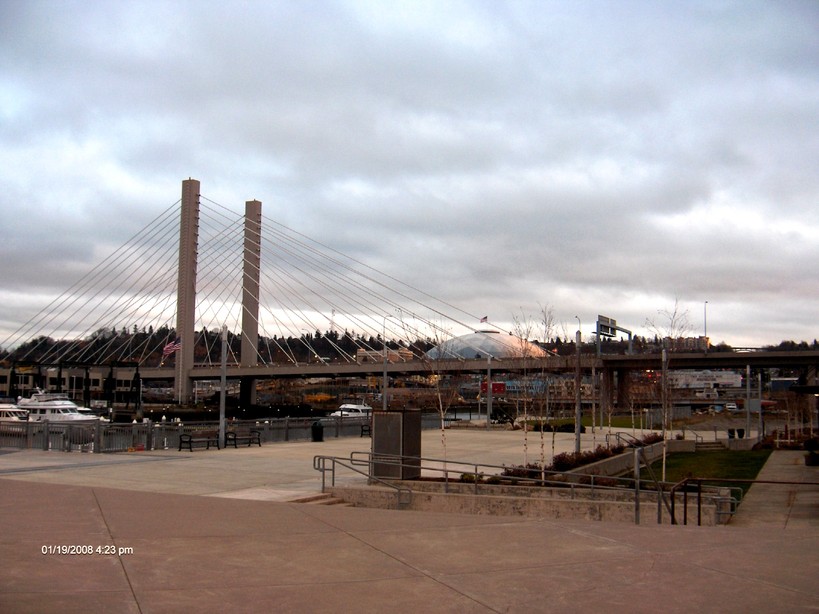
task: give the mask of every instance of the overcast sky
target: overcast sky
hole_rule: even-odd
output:
[[[584,334],[592,331],[597,313],[613,317],[623,326],[644,335],[646,319],[664,322],[657,310],[687,310],[693,336],[703,332],[705,309],[711,342],[750,346],[819,338],[819,205],[819,1],[795,1],[434,1],[147,2],[1,0],[0,5],[0,254],[0,329],[13,329],[179,198],[183,178],[197,178],[205,196],[240,212],[248,199],[262,200],[265,215],[451,303],[500,323],[549,305],[570,335],[581,319]]]

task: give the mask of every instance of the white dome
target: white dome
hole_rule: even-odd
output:
[[[501,333],[497,331],[479,331],[444,341],[426,353],[427,358],[434,360],[442,358],[461,358],[468,359],[494,357],[492,358],[537,357],[542,357],[548,354],[538,346],[514,336]]]

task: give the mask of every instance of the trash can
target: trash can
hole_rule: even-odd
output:
[[[324,426],[317,420],[312,423],[311,429],[312,439],[313,442],[323,442],[323,434]]]
[[[728,429],[727,430],[729,439],[734,439],[735,435],[735,429],[731,428],[730,428]]]
[[[745,434],[745,430],[744,428],[741,428],[737,429],[737,438],[739,439],[743,439]]]

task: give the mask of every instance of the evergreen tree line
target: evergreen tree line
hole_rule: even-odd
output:
[[[83,340],[56,340],[43,335],[20,345],[12,351],[0,351],[0,357],[5,363],[64,364],[121,364],[135,363],[149,367],[173,364],[175,355],[163,356],[164,347],[176,339],[175,329],[168,327],[140,329],[136,325],[131,329],[99,329]],[[381,336],[364,335],[334,330],[294,336],[260,337],[257,350],[259,355],[251,362],[260,363],[281,363],[355,360],[358,350],[379,351],[383,348]],[[221,331],[203,329],[195,334],[194,360],[198,363],[217,364],[221,361],[222,341]],[[387,345],[390,349],[404,349],[412,351],[414,355],[420,356],[436,345],[430,338],[407,343],[403,340],[388,340]],[[819,342],[815,338],[812,343],[788,341],[759,348],[764,351],[796,351],[819,350]],[[638,336],[633,339],[632,350],[636,353],[656,353],[663,347],[663,340],[656,336],[652,338]],[[576,353],[575,343],[558,337],[546,343],[534,342],[544,348],[561,356]],[[623,354],[628,348],[627,340],[605,339],[600,343],[603,354]],[[241,358],[241,336],[228,331],[228,361],[235,362]],[[708,349],[712,352],[733,352],[732,346],[722,343]],[[596,343],[592,342],[581,346],[582,353],[596,353]]]

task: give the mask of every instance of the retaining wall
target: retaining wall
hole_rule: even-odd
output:
[[[454,483],[447,485],[448,492],[443,492],[444,484],[433,482],[395,482],[413,490],[411,502],[401,509],[432,512],[478,514],[498,516],[518,516],[635,523],[635,492],[626,490],[591,490],[585,489],[525,487],[481,484],[476,496],[474,484]],[[335,486],[327,489],[336,497],[357,506],[386,509],[398,508],[396,491],[383,486]],[[640,498],[640,525],[657,524],[658,513],[656,493],[643,491]],[[702,506],[702,525],[711,526],[718,524],[717,504],[712,500]],[[688,508],[689,523],[697,524],[696,495],[689,495]],[[683,515],[683,498],[678,494],[675,512],[680,523]],[[670,516],[663,505],[660,513],[662,524],[670,524]],[[728,520],[726,515],[720,522]]]

